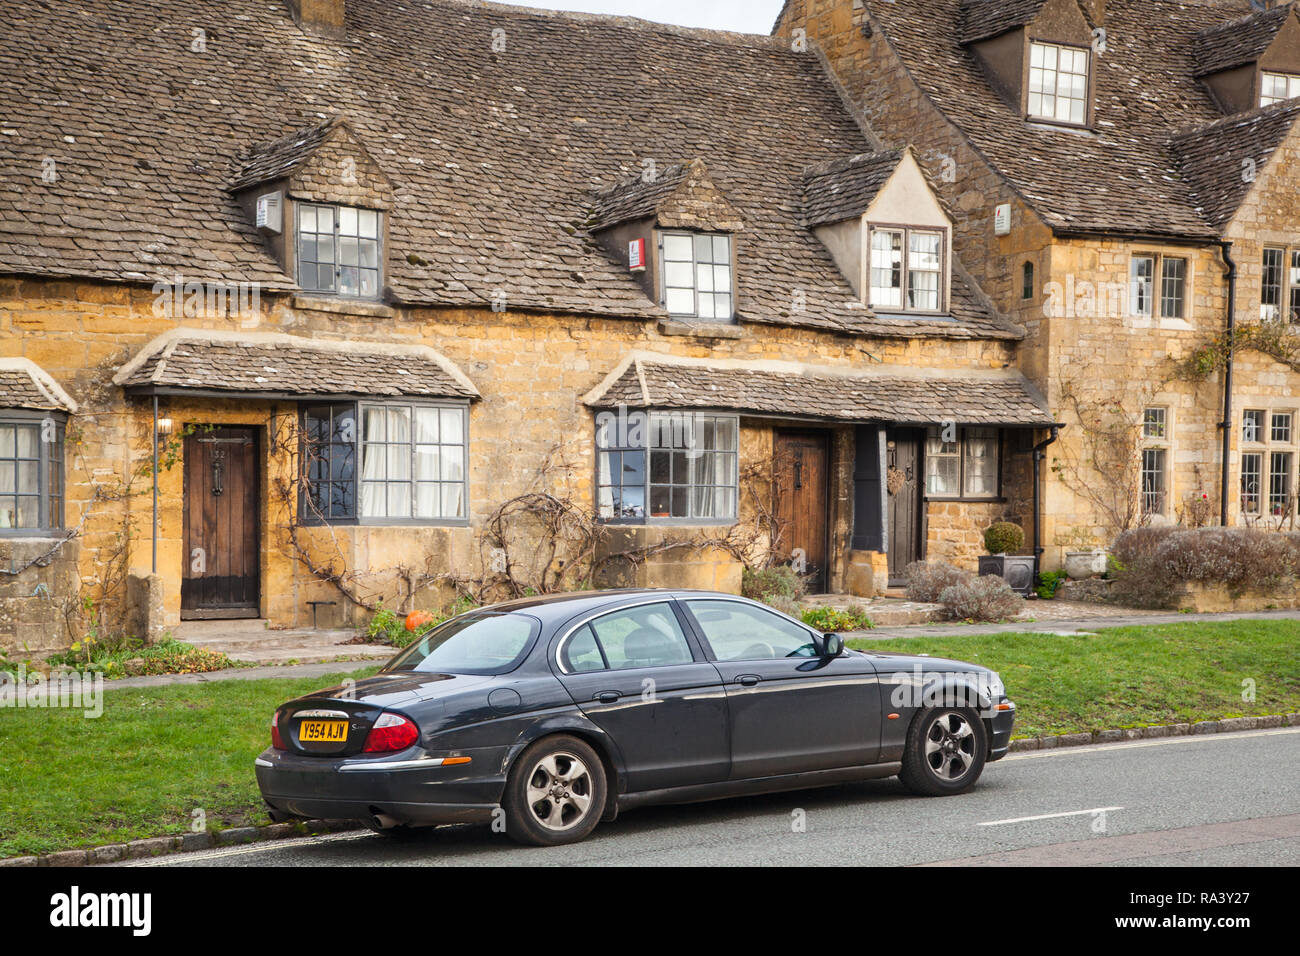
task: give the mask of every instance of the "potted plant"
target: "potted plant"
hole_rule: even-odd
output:
[[[979,557],[979,575],[1001,576],[1013,590],[1026,597],[1033,591],[1036,561],[1034,556],[1016,554],[1024,545],[1024,533],[1021,527],[1011,522],[1001,521],[993,524],[984,533],[985,548],[990,554]]]

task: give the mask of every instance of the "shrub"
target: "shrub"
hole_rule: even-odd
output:
[[[1162,527],[1134,529],[1120,534],[1112,548],[1118,564],[1115,573],[1116,598],[1122,602],[1144,607],[1168,607],[1176,603],[1175,590],[1182,584],[1190,582],[1221,586],[1234,593],[1247,589],[1269,589],[1300,576],[1300,534],[1278,533],[1249,528],[1197,528]]]
[[[91,636],[73,644],[69,651],[46,658],[52,668],[61,670],[68,669],[83,672],[102,672],[107,679],[135,676],[200,673],[245,666],[221,653],[184,643],[167,634],[153,644],[146,644],[138,639],[127,637],[98,641]]]
[[[1039,575],[1039,583],[1036,588],[1036,592],[1039,598],[1049,600],[1054,598],[1062,585],[1068,578],[1067,572],[1063,569],[1045,572]]]
[[[910,600],[923,603],[937,603],[942,592],[950,586],[963,583],[974,577],[972,573],[948,564],[937,562],[933,563],[918,561],[907,566],[904,571],[906,597]]]
[[[1023,608],[1024,602],[1000,576],[987,575],[975,577],[944,589],[939,599],[949,616],[955,619],[987,622],[1004,620],[1015,617]]]
[[[778,565],[766,568],[743,568],[741,590],[742,595],[748,598],[769,603],[768,597],[776,597],[796,601],[804,594],[805,582],[791,565]]]
[[[1001,521],[993,524],[984,532],[984,542],[986,550],[992,555],[1017,553],[1022,548],[1024,541],[1024,531],[1020,526],[1011,522]]]
[[[843,610],[824,606],[804,610],[801,617],[805,624],[824,633],[872,629],[874,624],[861,606],[852,606]]]

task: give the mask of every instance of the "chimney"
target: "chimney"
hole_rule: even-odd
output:
[[[294,19],[305,32],[341,40],[345,35],[345,12],[346,0],[285,0]]]

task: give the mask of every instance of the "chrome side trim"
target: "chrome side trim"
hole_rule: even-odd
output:
[[[374,762],[368,761],[363,763],[343,764],[337,768],[339,772],[380,772],[392,770],[430,769],[442,766],[445,758],[421,758],[411,760],[383,762]]]
[[[291,719],[310,718],[350,719],[351,715],[344,711],[338,710],[316,709],[314,710],[304,710],[295,712],[291,715]]]

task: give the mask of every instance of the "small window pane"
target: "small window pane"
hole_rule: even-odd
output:
[[[665,261],[692,262],[694,248],[691,236],[677,235],[668,235],[663,238]]]

